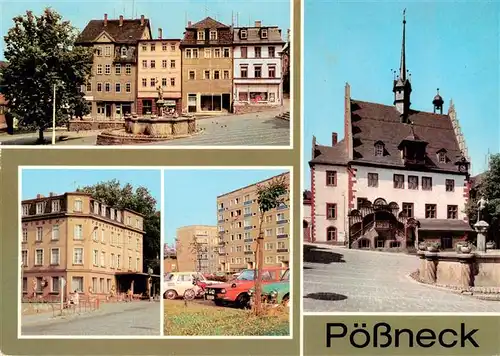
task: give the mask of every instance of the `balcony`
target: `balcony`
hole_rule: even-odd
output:
[[[218,212],[223,212],[224,210],[224,208],[220,208],[219,210],[218,208]]]
[[[250,230],[254,227],[252,226],[248,226],[244,227],[244,230]]]
[[[244,214],[244,217],[251,217],[252,215],[252,213],[247,213],[249,214]]]
[[[280,253],[289,252],[288,248],[285,248],[281,249],[277,249],[277,252]]]
[[[284,224],[288,223],[288,220],[286,219],[282,220],[279,220],[275,223],[279,224],[277,225]]]
[[[252,200],[248,200],[250,201],[246,201],[242,204],[245,206],[250,205],[252,204]]]
[[[121,54],[115,56],[113,61],[115,62],[113,63],[136,63],[137,59],[136,55],[135,54],[121,55]]]
[[[288,238],[289,235],[287,234],[279,234],[278,233],[277,238]]]
[[[285,204],[283,204],[277,207],[278,212],[280,210],[284,210],[290,208]]]
[[[252,238],[248,238],[243,240],[245,241],[243,242],[252,242],[255,240]]]
[[[245,255],[249,255],[253,254],[253,251],[245,251],[244,253]]]
[[[225,222],[225,221],[223,218],[222,220],[218,220],[218,223],[221,224]]]

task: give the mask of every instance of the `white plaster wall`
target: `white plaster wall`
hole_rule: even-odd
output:
[[[249,45],[251,46],[242,46],[247,48],[247,58],[241,58],[241,46],[237,46],[234,48],[233,57],[234,63],[233,68],[233,78],[237,79],[240,78],[240,66],[243,64],[248,65],[248,78],[254,78],[254,73],[253,66],[256,64],[262,65],[262,79],[266,78],[268,74],[268,66],[273,65],[276,67],[275,78],[269,78],[272,79],[281,78],[282,72],[281,58],[279,53],[282,49],[282,45],[270,45],[271,47],[275,46],[275,57],[269,59],[268,45],[256,46],[261,48],[261,58],[255,58],[255,46]]]
[[[447,205],[458,205],[458,219],[466,218],[463,211],[465,207],[464,188],[465,179],[463,176],[448,174],[424,172],[409,171],[359,166],[352,166],[357,169],[356,178],[353,188],[356,192],[354,194],[354,201],[355,205],[358,197],[366,198],[373,203],[376,198],[384,198],[389,203],[395,201],[402,209],[402,203],[414,203],[414,217],[418,219],[425,218],[425,204],[437,204],[437,219],[447,219]],[[405,189],[395,189],[393,185],[393,174],[401,174],[405,176]],[[419,190],[414,190],[408,189],[408,175],[419,176]],[[368,187],[368,173],[378,173],[378,187]],[[432,177],[432,191],[422,190],[422,177]],[[455,188],[454,192],[446,192],[445,185],[445,179],[455,179]]]
[[[306,222],[311,223],[311,205],[307,204],[303,204],[303,220],[308,221]]]
[[[315,185],[314,190],[315,195],[314,199],[315,219],[315,238],[317,242],[326,242],[326,229],[330,226],[335,226],[337,230],[337,241],[345,241],[346,231],[348,224],[347,216],[348,210],[348,175],[346,167],[336,166],[315,165],[314,180]],[[333,220],[326,219],[326,203],[337,203],[337,219]],[[337,171],[337,187],[331,187],[326,185],[326,171]]]

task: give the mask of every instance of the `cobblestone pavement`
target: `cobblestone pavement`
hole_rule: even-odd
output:
[[[469,296],[464,296],[443,290],[421,285],[408,278],[408,274],[417,270],[419,261],[417,257],[402,254],[352,250],[341,248],[328,248],[328,252],[333,252],[330,264],[325,256],[327,252],[321,253],[324,260],[321,264],[312,262],[312,252],[304,261],[304,270],[303,281],[304,312],[458,312],[500,312],[500,302],[482,300]]]
[[[90,335],[94,336],[119,335],[149,335],[156,336],[160,335],[161,312],[159,302],[155,302],[141,301],[142,302],[124,303],[103,304],[100,310],[78,316],[71,316],[66,319],[58,318],[52,318],[52,313],[47,313],[51,315],[42,315],[26,316],[22,318],[22,335]]]

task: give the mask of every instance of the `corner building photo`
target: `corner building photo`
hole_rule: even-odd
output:
[[[464,210],[471,186],[469,174],[470,159],[454,106],[451,100],[446,111],[443,99],[438,92],[433,96],[429,95],[429,103],[433,106],[433,111],[424,111],[411,107],[412,83],[406,64],[405,31],[407,23],[404,19],[400,67],[393,81],[394,101],[391,105],[364,101],[352,98],[350,84],[345,84],[344,109],[344,138],[339,141],[337,133],[332,133],[331,145],[319,145],[313,135],[311,158],[309,162],[311,178],[311,191],[306,193],[305,206],[309,216],[303,223],[306,241],[347,246],[354,249],[361,248],[375,249],[414,248],[420,240],[439,240],[443,249],[452,249],[458,240],[467,239],[468,235],[473,233]]]

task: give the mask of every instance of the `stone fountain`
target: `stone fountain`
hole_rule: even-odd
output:
[[[112,130],[105,131],[98,135],[96,145],[121,145],[140,144],[164,141],[192,136],[200,132],[196,126],[196,120],[193,116],[183,115],[179,115],[175,110],[167,113],[165,107],[165,102],[163,98],[163,90],[160,84],[157,88],[158,96],[156,103],[158,111],[158,115],[153,115],[141,117],[136,114],[130,114],[125,116],[125,124],[124,129]]]

